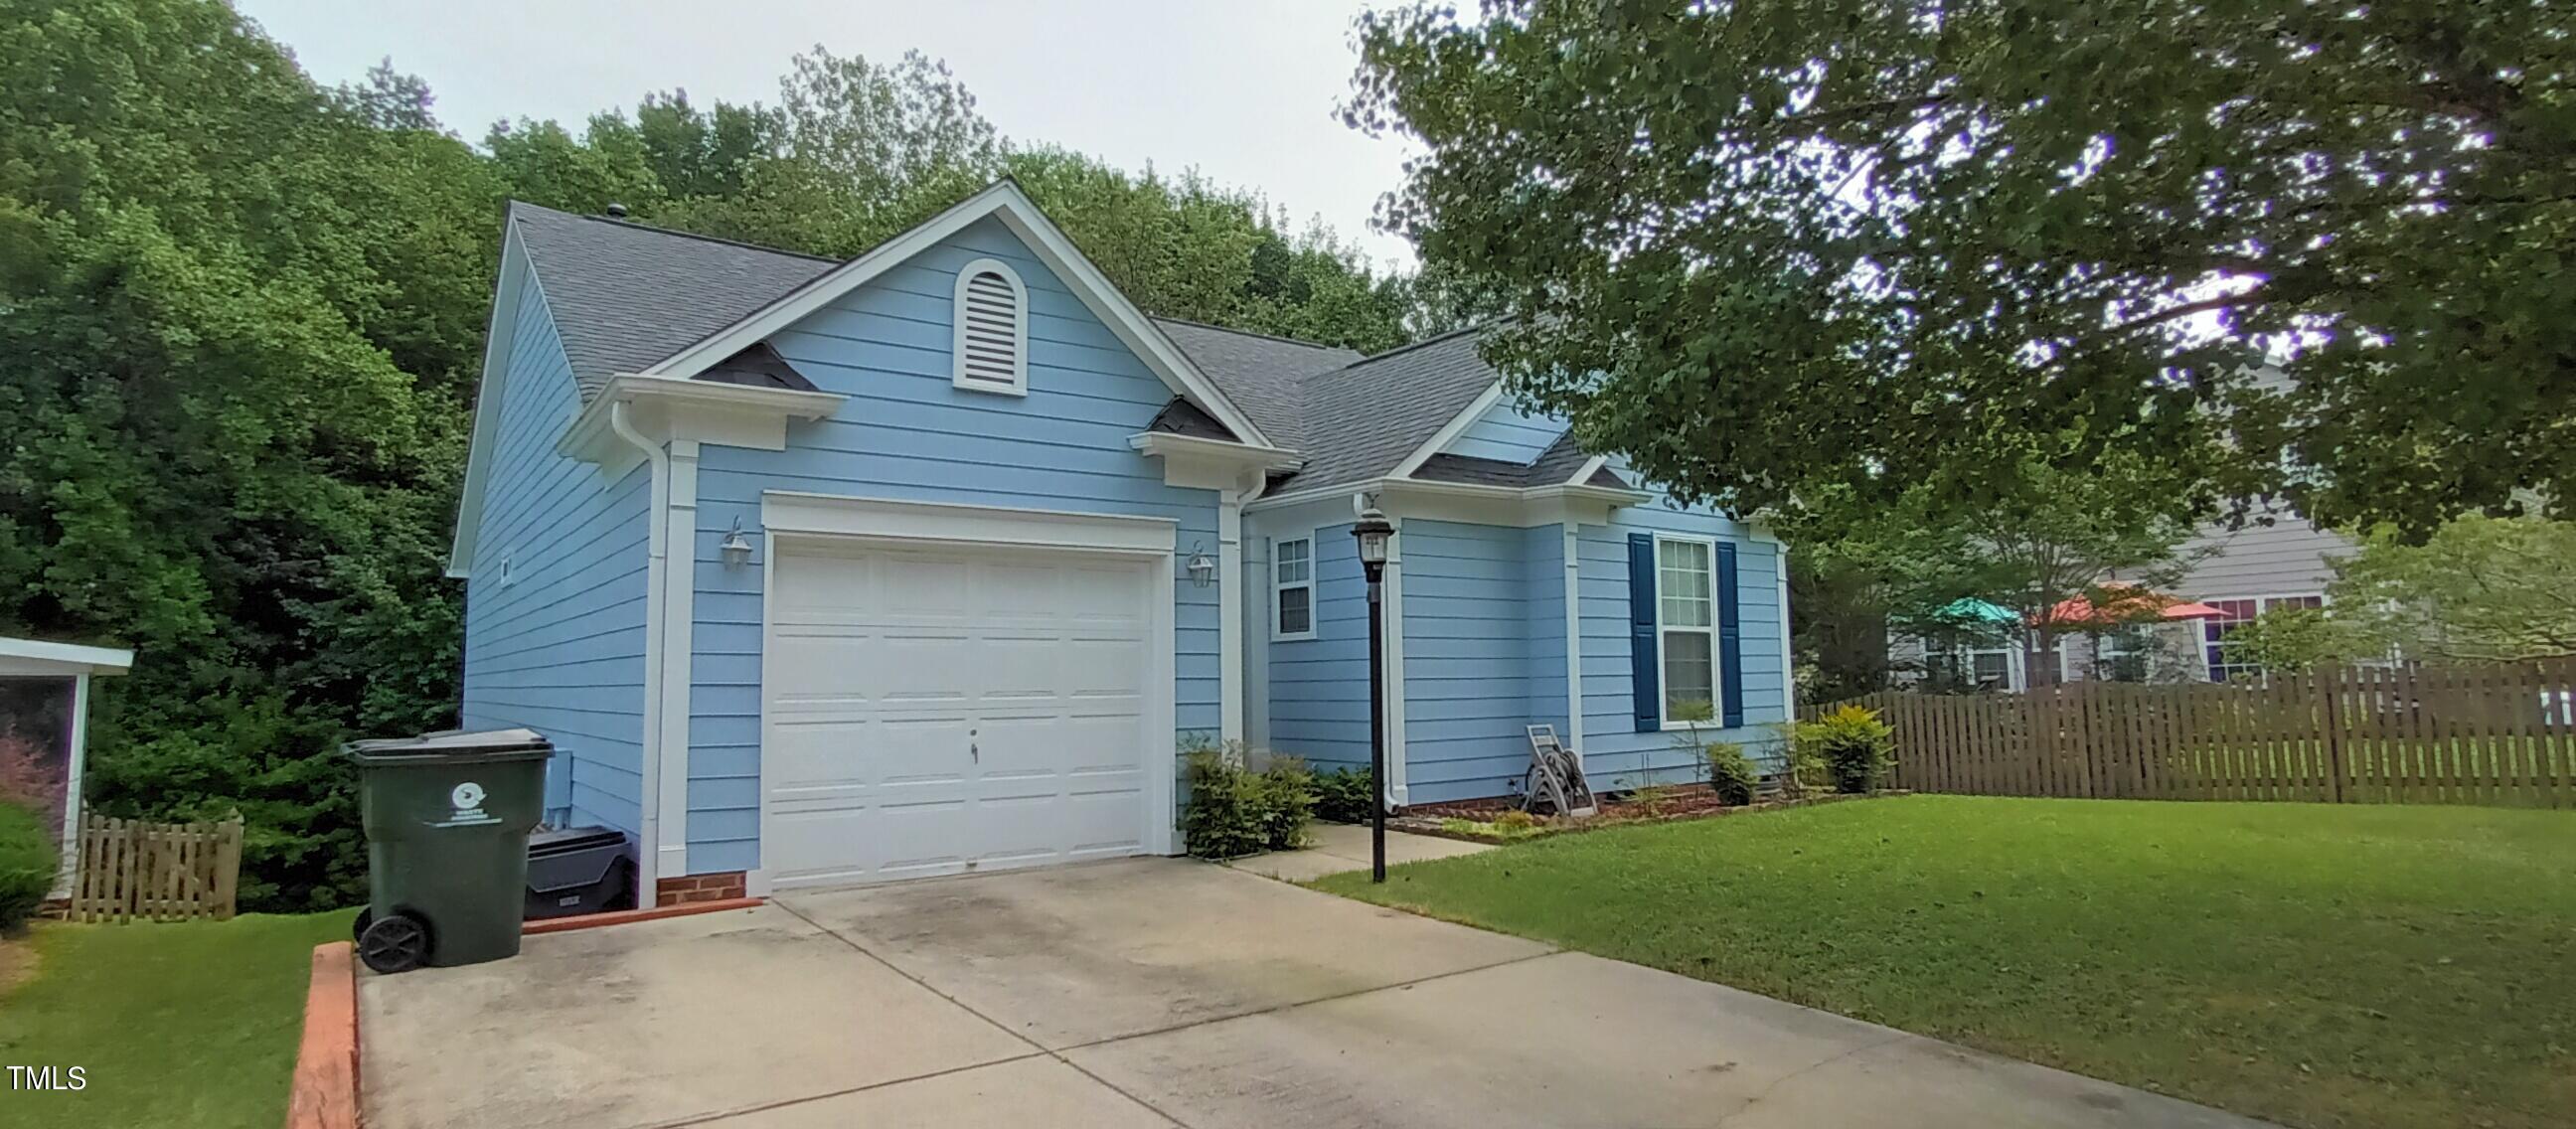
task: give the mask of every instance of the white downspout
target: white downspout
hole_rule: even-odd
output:
[[[644,682],[644,712],[639,752],[642,783],[639,817],[642,841],[638,850],[637,905],[649,909],[657,901],[660,858],[660,764],[663,637],[667,627],[663,596],[668,581],[666,505],[669,486],[669,458],[666,451],[633,428],[628,413],[630,402],[621,399],[611,404],[609,424],[613,434],[642,450],[650,468]]]

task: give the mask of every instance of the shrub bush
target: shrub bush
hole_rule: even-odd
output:
[[[0,801],[0,933],[15,934],[34,913],[50,892],[58,872],[60,853],[55,837],[37,813],[15,802]]]
[[[1304,846],[1307,840],[1305,827],[1312,817],[1314,802],[1314,776],[1302,758],[1275,754],[1255,777],[1255,788],[1260,798],[1254,810],[1262,830],[1265,850],[1288,850]]]
[[[1370,820],[1373,789],[1370,770],[1364,767],[1314,775],[1313,780],[1313,814],[1317,818],[1332,822],[1350,824],[1366,823]]]
[[[1300,758],[1275,757],[1259,772],[1246,767],[1246,752],[1239,747],[1198,747],[1188,752],[1184,760],[1189,796],[1182,823],[1186,848],[1192,856],[1224,860],[1271,850],[1293,849],[1304,844],[1304,828],[1313,807],[1312,776]]]
[[[1703,751],[1711,789],[1722,803],[1732,806],[1740,806],[1753,803],[1758,781],[1756,769],[1740,744],[1721,741],[1708,744]]]
[[[1814,723],[1815,746],[1829,773],[1836,792],[1863,793],[1874,790],[1894,763],[1893,732],[1875,711],[1855,704],[1843,706],[1826,714]]]

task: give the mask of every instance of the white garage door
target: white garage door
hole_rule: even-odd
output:
[[[850,883],[1134,854],[1145,849],[1148,678],[1154,669],[1150,565],[1126,559],[1058,553],[851,548],[783,551],[774,561],[767,660],[768,734],[763,760],[768,806],[762,850],[774,886]]]

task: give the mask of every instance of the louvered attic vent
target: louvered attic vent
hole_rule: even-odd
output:
[[[1016,274],[999,260],[985,259],[968,264],[960,273],[955,299],[954,384],[960,388],[1023,396],[1027,390],[1027,291]]]

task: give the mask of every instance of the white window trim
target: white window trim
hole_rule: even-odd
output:
[[[1018,273],[1003,261],[989,257],[975,260],[962,267],[956,276],[952,309],[952,384],[957,388],[990,394],[1024,396],[1028,394],[1029,330],[1028,291]],[[1006,386],[969,378],[966,371],[966,320],[964,316],[970,280],[984,273],[996,273],[1008,284],[1014,296],[1012,384]]]
[[[1723,708],[1720,702],[1724,686],[1723,655],[1719,640],[1724,611],[1719,605],[1721,594],[1718,582],[1717,538],[1657,532],[1654,536],[1656,588],[1655,603],[1655,670],[1658,683],[1660,726],[1666,732],[1724,727]],[[1708,638],[1711,670],[1708,699],[1712,708],[1712,718],[1704,722],[1677,722],[1670,717],[1672,697],[1668,671],[1664,659],[1664,643],[1668,631],[1704,631]],[[1675,542],[1696,544],[1706,548],[1709,587],[1710,623],[1704,628],[1689,626],[1667,626],[1664,620],[1663,546]]]
[[[1320,610],[1317,604],[1317,570],[1316,537],[1313,529],[1299,533],[1272,537],[1268,564],[1271,596],[1268,613],[1270,637],[1274,642],[1309,641],[1316,639]],[[1308,628],[1302,632],[1283,632],[1279,624],[1281,591],[1303,587],[1308,593]],[[1280,545],[1301,540],[1306,543],[1306,578],[1301,581],[1279,581]]]

